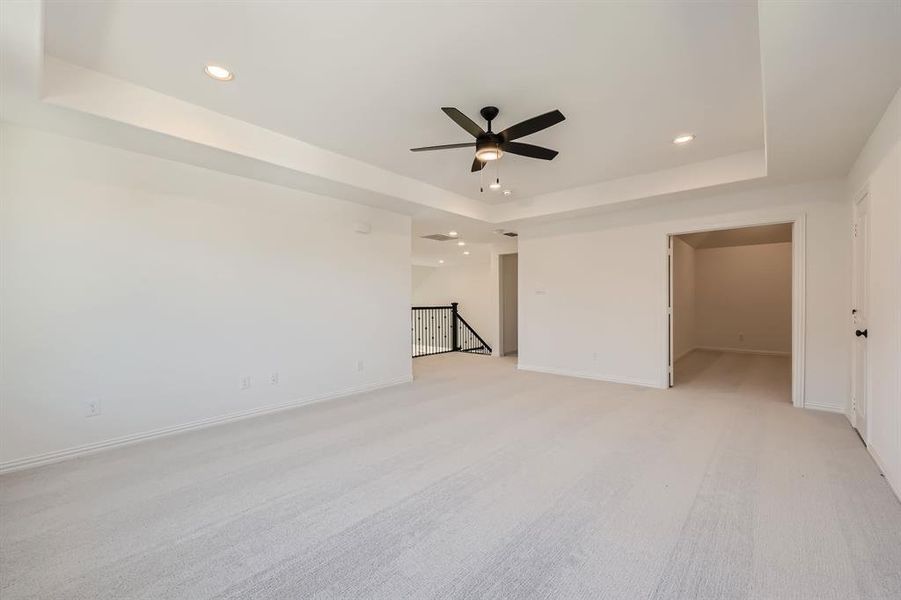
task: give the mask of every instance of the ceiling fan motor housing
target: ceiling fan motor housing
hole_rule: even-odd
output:
[[[480,109],[480,114],[487,122],[487,131],[477,137],[476,150],[476,157],[483,162],[492,160],[496,160],[503,156],[503,152],[500,147],[501,139],[498,135],[492,132],[492,121],[496,118],[499,113],[499,108],[492,106],[487,106]]]

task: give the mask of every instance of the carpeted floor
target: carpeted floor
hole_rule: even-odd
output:
[[[415,383],[137,445],[0,478],[0,598],[10,599],[401,598],[777,598],[808,599],[901,598],[901,507],[843,416],[793,408],[788,401],[788,359],[696,352],[679,363],[676,388],[666,391],[516,371],[511,360],[456,354],[415,359]]]

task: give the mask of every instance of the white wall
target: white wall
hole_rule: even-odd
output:
[[[2,336],[0,426],[0,463],[7,467],[27,458],[141,434],[397,382],[409,380],[410,218],[178,163],[3,124],[0,148],[2,215]],[[85,419],[85,402],[100,399],[102,415]],[[372,223],[370,235],[354,233],[354,222]],[[251,388],[240,390],[243,377],[251,377]],[[277,386],[268,382],[272,372],[280,373]]]
[[[695,316],[695,249],[691,246],[677,237],[673,237],[673,344],[674,362],[696,347],[695,334],[696,325]]]
[[[843,181],[826,181],[799,185],[771,187],[728,193],[701,192],[647,202],[642,207],[557,223],[521,227],[519,240],[520,312],[519,367],[662,387],[666,385],[667,345],[666,299],[667,295],[666,236],[700,225],[714,229],[729,225],[730,218],[806,214],[806,250],[807,322],[805,378],[807,406],[844,411],[848,401],[850,361],[847,326],[850,307],[850,213]]]
[[[487,260],[468,265],[432,267],[424,266],[413,266],[413,278],[412,305],[448,305],[452,302],[458,302],[460,314],[493,349],[497,350],[497,324],[498,320],[497,303],[497,274],[492,272],[491,265]]]
[[[775,243],[715,248],[697,249],[695,255],[695,341],[696,347],[782,354],[790,355],[792,339],[792,243]]]
[[[899,90],[858,158],[849,176],[849,204],[857,199],[862,190],[867,189],[869,200],[869,255],[868,363],[870,388],[867,403],[867,444],[897,494],[901,497],[901,92]],[[846,317],[845,326],[850,332],[851,326]]]

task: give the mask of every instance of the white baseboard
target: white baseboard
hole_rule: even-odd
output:
[[[574,377],[616,383],[641,386],[643,387],[664,388],[658,382],[614,376],[589,372],[576,371],[563,369],[542,367],[522,364],[516,365],[519,370]]]
[[[677,362],[682,358],[694,351],[698,349],[697,347],[691,347],[678,355],[674,358],[673,363]]]
[[[153,430],[119,437],[0,463],[0,474],[40,466],[140,442],[264,415],[325,401],[411,382],[413,378],[412,375],[391,380],[347,388],[320,396],[300,399],[274,405],[265,406]]]
[[[894,482],[889,473],[885,468],[885,464],[874,448],[869,444],[867,444],[866,448],[876,464],[882,473],[888,484],[900,502],[901,500],[901,482]]]
[[[837,407],[829,405],[821,405],[814,403],[809,402],[805,402],[804,408],[808,409],[817,410],[835,413],[843,415],[847,415],[845,407]]]
[[[699,346],[692,349],[695,350],[714,351],[728,353],[753,354],[767,356],[779,356],[790,357],[792,353],[784,351],[761,350],[740,348],[718,347]]]

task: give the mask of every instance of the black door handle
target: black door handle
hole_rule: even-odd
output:
[[[867,329],[861,330],[857,329],[859,330],[856,330],[855,335],[858,337],[862,336],[864,337],[868,337],[868,331]]]

